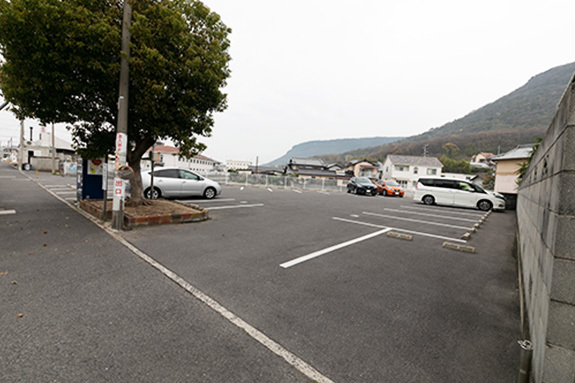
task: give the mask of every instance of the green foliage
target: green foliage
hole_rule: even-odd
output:
[[[464,159],[460,160],[456,160],[451,158],[446,155],[442,155],[439,159],[443,166],[443,172],[448,173],[457,173],[472,174],[470,162]]]
[[[519,185],[523,179],[527,171],[532,159],[539,147],[541,142],[542,142],[543,138],[539,137],[535,137],[534,139],[536,143],[530,152],[530,156],[527,160],[526,162],[520,163],[520,167],[517,171],[518,177],[516,181],[517,185]]]
[[[37,118],[44,123],[68,123],[81,154],[92,158],[114,151],[121,49],[122,0],[0,0],[0,52],[5,59],[0,68],[0,87],[5,98],[13,104],[19,117]],[[197,0],[130,0],[133,10],[131,33],[130,84],[128,123],[129,152],[128,161],[133,168],[139,167],[140,158],[153,143],[162,139],[171,139],[186,156],[191,156],[204,149],[204,145],[197,141],[197,136],[210,136],[213,123],[213,114],[226,108],[226,95],[221,92],[230,74],[228,64],[230,60],[228,34],[232,31],[223,24],[218,16]]]
[[[448,142],[442,146],[442,149],[446,156],[453,159],[457,157],[460,151],[459,147],[455,144],[451,142]]]

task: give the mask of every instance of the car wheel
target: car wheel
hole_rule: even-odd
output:
[[[481,200],[477,205],[480,210],[484,211],[488,211],[492,209],[492,203],[489,201],[485,200]]]
[[[351,188],[349,187],[347,187],[347,193],[351,193]]]
[[[153,192],[151,188],[147,188],[144,192],[144,194],[145,198],[150,199],[157,199],[161,197],[161,192],[158,188],[154,187],[153,190]]]
[[[214,188],[210,187],[208,187],[204,192],[204,198],[209,199],[213,199],[216,195],[216,191]]]
[[[423,197],[422,201],[427,205],[431,205],[435,203],[435,201],[434,197],[430,195],[427,195]]]

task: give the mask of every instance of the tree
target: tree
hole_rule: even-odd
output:
[[[114,149],[120,63],[122,0],[0,0],[0,52],[4,59],[0,68],[0,87],[5,98],[13,104],[18,118],[37,118],[44,123],[68,123],[80,155],[90,158],[111,154]],[[206,148],[196,138],[211,135],[214,112],[222,112],[227,106],[225,94],[221,91],[229,75],[229,30],[218,16],[197,0],[130,0],[133,10],[131,33],[130,88],[128,123],[128,163],[135,171],[135,178],[132,182],[132,204],[140,204],[143,200],[140,173],[140,160],[154,142],[161,139],[171,139],[185,157],[191,157]]]
[[[453,159],[456,158],[460,151],[459,147],[455,144],[451,142],[448,142],[441,147],[443,151],[447,156],[448,157]]]

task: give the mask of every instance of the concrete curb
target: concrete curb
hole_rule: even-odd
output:
[[[473,253],[475,253],[475,249],[474,247],[457,244],[452,243],[448,242],[444,242],[442,246],[445,248],[462,252]]]

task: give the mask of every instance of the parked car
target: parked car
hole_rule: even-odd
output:
[[[505,210],[505,197],[498,193],[487,191],[479,186],[464,180],[440,178],[422,178],[418,180],[414,196],[414,200],[418,200],[428,205],[436,204],[477,208],[483,211],[494,210]]]
[[[151,169],[143,170],[141,174],[142,178],[142,185],[145,198],[155,199],[163,197],[200,196],[211,199],[222,193],[219,183],[199,175],[190,170],[180,169],[176,167],[163,167],[154,171],[154,175],[153,190],[151,187],[151,177],[152,173]]]
[[[347,192],[350,193],[375,196],[377,193],[377,187],[369,178],[365,177],[352,177],[347,185]]]
[[[402,187],[396,182],[392,180],[380,180],[376,182],[377,192],[378,194],[386,196],[395,196],[404,197],[404,191]]]

